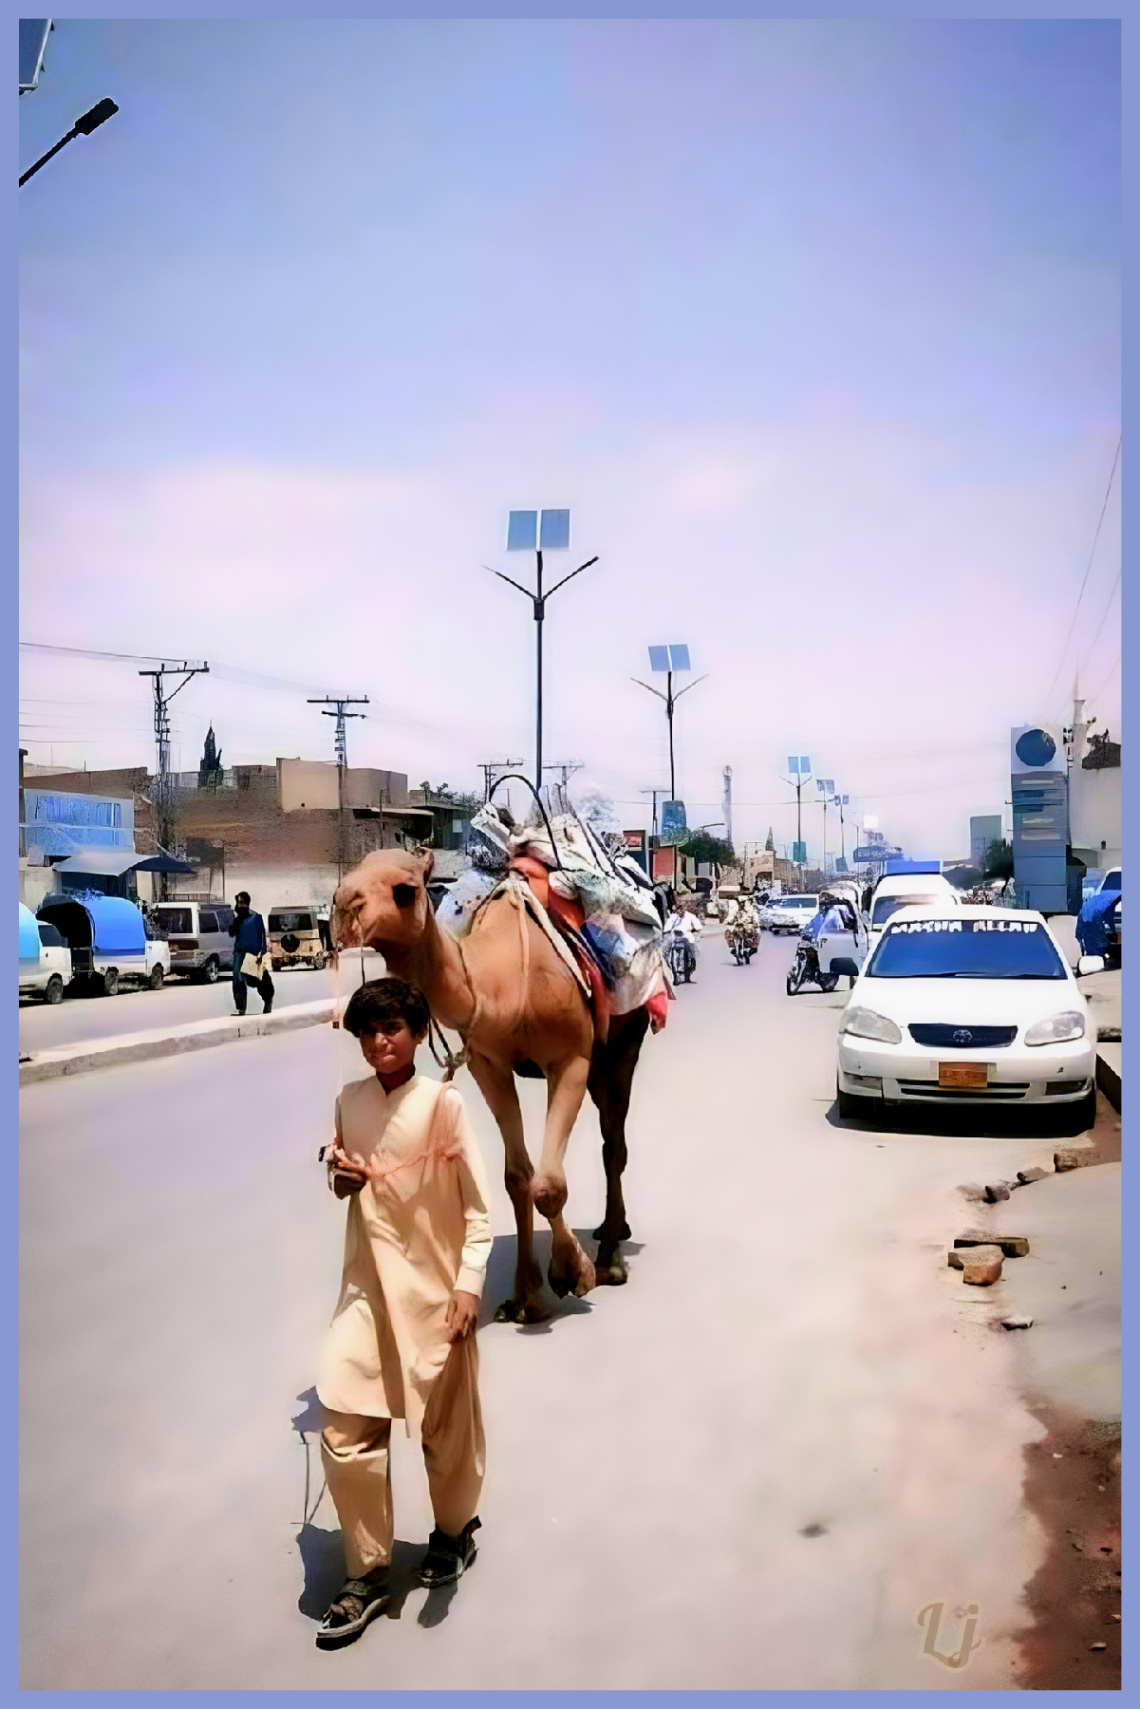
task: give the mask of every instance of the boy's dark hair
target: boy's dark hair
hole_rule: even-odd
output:
[[[367,981],[354,992],[346,1008],[342,1023],[345,1030],[358,1039],[363,1033],[373,1031],[383,1022],[403,1018],[414,1035],[419,1036],[427,1031],[430,1013],[427,1001],[419,987],[395,976]]]
[[[235,902],[239,904],[243,902],[249,904],[251,899],[249,893],[243,890],[236,893]]]

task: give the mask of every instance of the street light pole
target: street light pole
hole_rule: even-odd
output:
[[[89,135],[120,109],[111,98],[104,98],[79,119],[75,123],[70,131],[32,165],[19,179],[20,188],[68,143],[80,135]]]
[[[543,628],[546,603],[565,583],[598,561],[597,555],[588,560],[544,592],[543,585],[543,549],[539,544],[536,549],[537,590],[533,592],[502,572],[483,566],[530,598],[536,629],[536,746],[534,787],[537,793],[541,794],[543,765],[542,756],[543,734]]]

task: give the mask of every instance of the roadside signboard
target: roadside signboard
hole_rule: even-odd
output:
[[[806,841],[795,841],[793,844],[793,863],[799,865],[806,865],[807,861],[807,856]]]
[[[661,836],[663,841],[675,841],[687,828],[685,805],[683,801],[675,800],[667,800],[662,803],[661,812]]]
[[[627,849],[637,861],[644,871],[648,872],[647,843],[647,834],[644,829],[623,830],[622,835]]]

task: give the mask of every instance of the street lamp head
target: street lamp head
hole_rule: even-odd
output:
[[[104,98],[85,114],[75,122],[74,130],[83,135],[89,135],[111,117],[119,111],[117,104],[110,98]]]

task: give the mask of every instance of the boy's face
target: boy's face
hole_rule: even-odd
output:
[[[414,1035],[403,1016],[378,1022],[374,1030],[360,1033],[359,1041],[365,1060],[376,1073],[384,1077],[396,1076],[406,1070],[413,1062],[416,1049],[424,1034]]]

